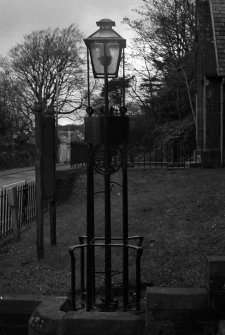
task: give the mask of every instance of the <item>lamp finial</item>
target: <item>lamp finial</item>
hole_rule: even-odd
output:
[[[103,19],[101,20],[96,22],[97,26],[101,27],[99,28],[102,29],[112,29],[113,26],[115,26],[115,22],[110,19]]]

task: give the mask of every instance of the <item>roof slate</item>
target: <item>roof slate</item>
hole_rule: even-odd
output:
[[[208,0],[210,1],[210,5],[213,23],[214,35],[217,57],[218,75],[220,75],[224,76],[225,74],[225,0]]]

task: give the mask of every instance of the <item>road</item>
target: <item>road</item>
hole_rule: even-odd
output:
[[[26,167],[28,168],[24,168],[12,169],[0,171],[0,188],[3,187],[8,187],[13,186],[17,184],[31,181],[35,179],[35,171],[34,167]]]
[[[19,168],[6,170],[0,171],[0,188],[5,187],[11,187],[17,184],[24,183],[25,181],[29,182],[35,179],[35,171],[34,167],[29,167],[25,168]],[[59,164],[58,166],[57,164],[57,170],[60,170],[69,169],[70,167],[71,166],[62,164],[64,165]]]

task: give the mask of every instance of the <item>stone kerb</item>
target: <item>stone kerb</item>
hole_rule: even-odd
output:
[[[30,295],[15,294],[12,294],[8,295],[1,295],[0,298],[0,315],[5,314],[31,315],[37,306],[41,303],[42,297],[38,296]]]
[[[211,305],[217,310],[221,319],[224,319],[219,321],[218,328],[218,335],[225,335],[225,256],[211,256],[207,258],[206,271],[206,285],[210,293],[209,296]]]
[[[218,330],[218,334],[216,335],[225,335],[225,321],[223,320],[222,319],[219,323]]]
[[[51,297],[53,298],[44,299],[34,311],[32,315],[29,320],[28,331],[28,335],[54,335],[59,334],[64,335],[60,331],[62,323],[63,317],[67,314],[62,309],[64,304],[66,303],[67,299],[66,297]]]
[[[179,334],[205,334],[205,328],[208,334],[212,334],[210,329],[214,327],[214,314],[209,304],[209,296],[207,290],[202,288],[175,288],[153,287],[148,287],[146,293],[147,293],[146,314],[146,319],[145,323],[146,331],[145,335],[149,335],[168,334],[172,335]]]
[[[57,334],[64,335],[112,335],[116,334],[125,335],[155,335],[163,334],[178,335],[181,328],[183,334],[205,334],[205,328],[209,334],[213,334],[210,329],[214,327],[211,310],[209,306],[208,292],[204,289],[167,288],[155,287],[150,287],[146,289],[147,299],[145,313],[121,312],[86,312],[85,310],[71,311],[63,311],[63,305],[67,303],[67,298],[55,298],[47,299],[40,304],[35,310],[29,321],[29,335],[53,335]],[[187,332],[183,332],[186,328]]]
[[[71,311],[63,311],[63,307],[67,302],[67,298],[57,298],[55,297],[44,301],[36,308],[29,321],[29,335],[97,335],[144,335],[144,314],[138,314],[130,312],[86,312],[85,310]]]
[[[206,262],[206,286],[209,290],[222,289],[225,285],[225,257],[223,256],[208,256]]]
[[[136,315],[131,312],[89,312],[82,311],[78,312],[68,312],[63,321],[63,334],[70,335],[100,335],[98,334],[105,335],[144,335],[144,317],[140,315]],[[77,331],[74,334],[74,329]]]
[[[206,288],[178,288],[156,287],[147,287],[146,292],[146,301],[145,308],[140,313],[130,312],[100,312],[96,311],[88,312],[84,310],[72,311],[68,310],[68,297],[30,296],[5,296],[0,298],[0,314],[13,317],[19,314],[19,319],[25,316],[24,320],[29,318],[29,335],[121,335],[214,335],[225,335],[225,305],[223,301],[225,288],[225,257],[214,257],[207,257],[206,270]]]

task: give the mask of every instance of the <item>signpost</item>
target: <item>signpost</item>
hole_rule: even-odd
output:
[[[42,115],[43,111],[40,103],[35,103],[34,106],[35,117],[36,137],[36,155],[35,162],[36,184],[36,225],[37,241],[36,239],[37,247],[37,257],[40,261],[40,259],[44,258],[44,249],[43,226],[43,150],[42,152],[43,144],[43,140],[42,119]]]
[[[43,108],[40,103],[35,103],[34,106],[36,130],[36,158],[35,162],[36,180],[36,209],[37,213],[36,215],[37,237],[37,258],[39,259],[44,258],[44,244],[43,221],[43,214],[44,204],[49,201],[50,215],[50,241],[52,245],[56,245],[56,193],[55,170],[55,158],[56,154],[55,149],[55,127],[54,110],[50,108],[44,113]]]
[[[44,195],[44,199],[49,202],[50,218],[50,241],[52,245],[56,245],[56,180],[55,176],[56,156],[55,133],[55,124],[54,111],[52,108],[48,108],[47,113],[42,119],[43,139],[43,145],[42,149],[43,153],[43,165]]]

